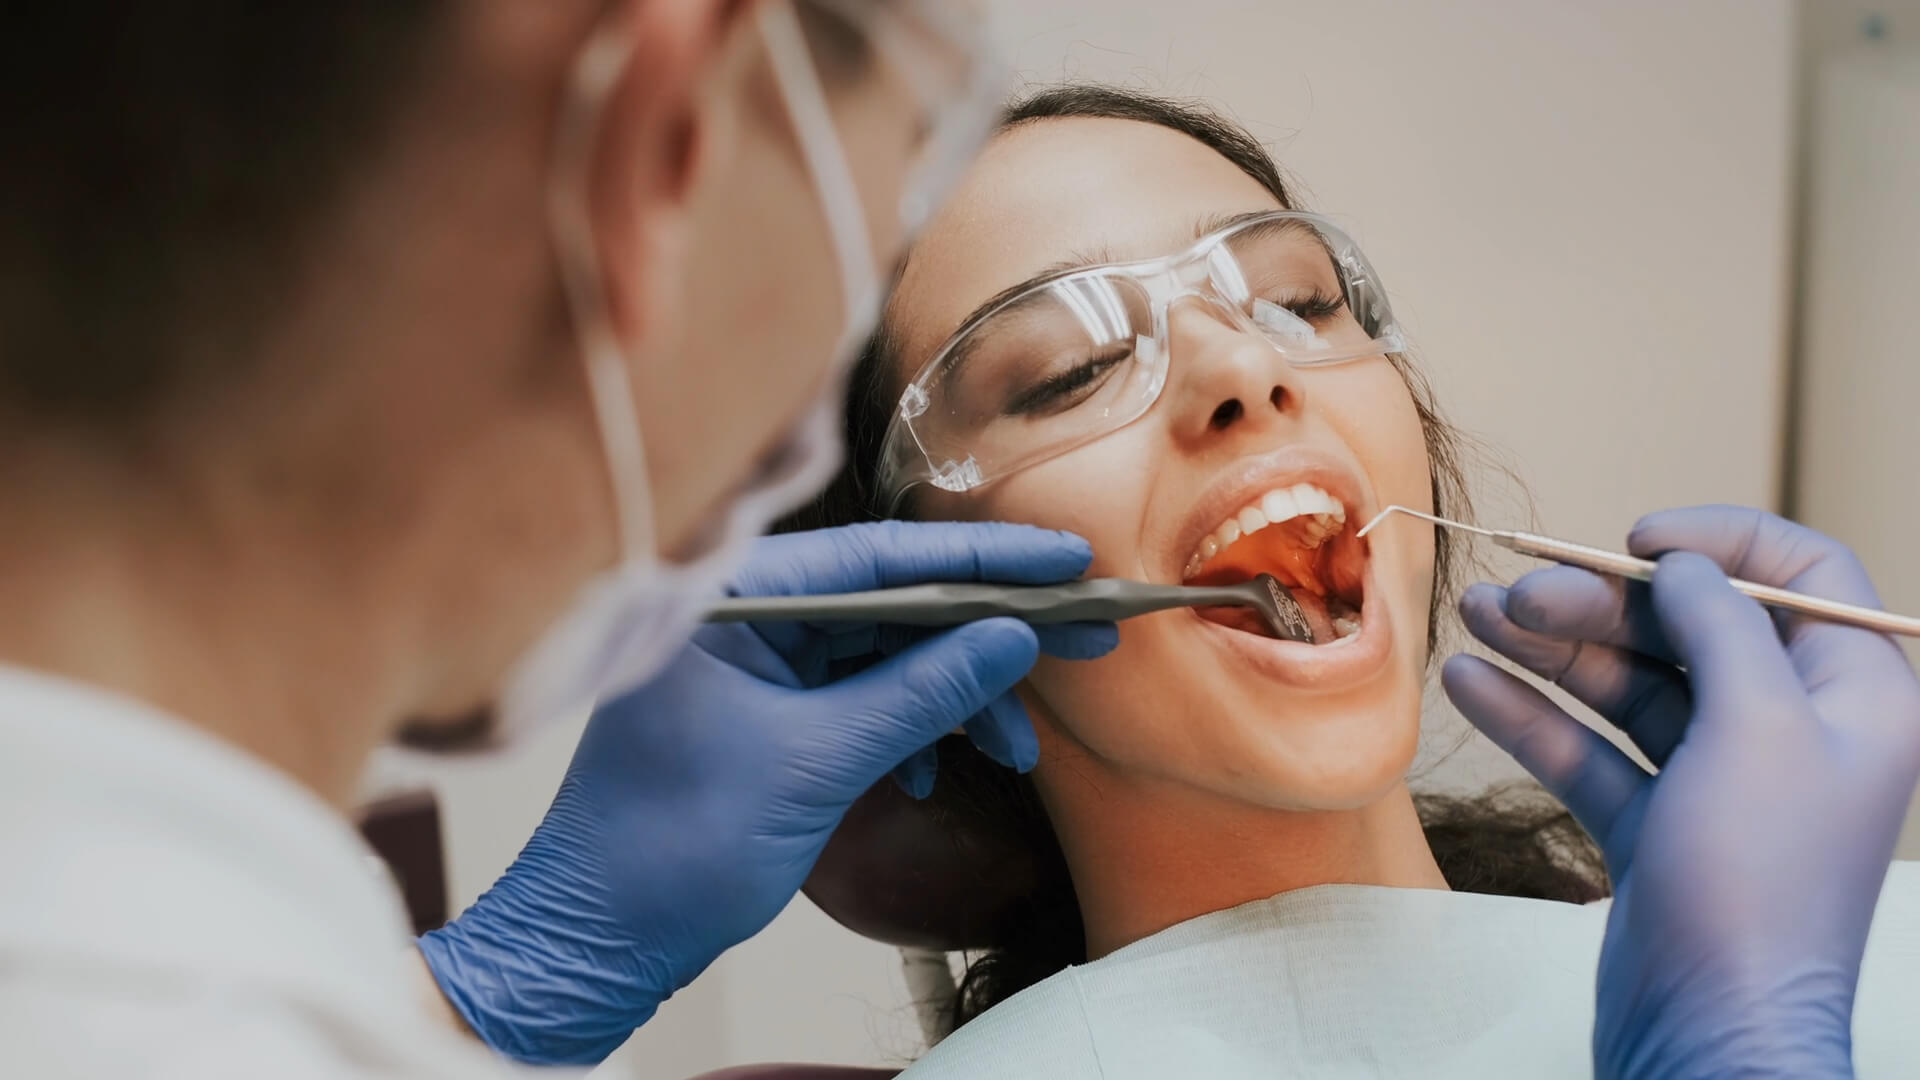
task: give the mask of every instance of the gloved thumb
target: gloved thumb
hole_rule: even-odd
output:
[[[1039,655],[1038,641],[1032,627],[1009,617],[969,623],[921,642],[833,687],[839,708],[827,722],[834,726],[835,758],[846,768],[842,777],[852,798],[902,763],[979,714],[1028,673]]]

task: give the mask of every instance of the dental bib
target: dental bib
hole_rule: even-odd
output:
[[[1292,892],[1189,920],[1089,963],[1060,972],[997,1006],[949,1036],[904,1074],[905,1080],[956,1080],[984,1076],[1044,1080],[1160,1080],[1167,1077],[1250,1078],[1549,1078],[1590,1076],[1595,974],[1608,904],[1581,905],[1434,890],[1329,885]],[[1910,1022],[1920,1002],[1920,863],[1896,863],[1888,878],[1867,950],[1855,1013],[1855,1063],[1861,1078],[1909,1077],[1920,1056],[1920,1031]]]

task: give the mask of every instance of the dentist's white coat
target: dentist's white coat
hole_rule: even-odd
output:
[[[0,1076],[12,1080],[322,1080],[381,1078],[484,1080],[563,1075],[512,1068],[473,1041],[435,1023],[415,1000],[401,961],[410,942],[398,899],[358,836],[341,817],[290,778],[156,711],[112,695],[0,666]]]

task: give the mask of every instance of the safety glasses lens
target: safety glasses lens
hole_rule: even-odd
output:
[[[960,490],[1066,451],[1131,422],[1150,408],[1168,377],[1168,356],[1198,363],[1231,334],[1256,334],[1290,365],[1306,367],[1399,351],[1404,346],[1372,269],[1346,236],[1319,218],[1289,213],[1257,217],[1211,235],[1181,257],[1081,271],[1038,284],[970,321],[907,390],[895,436],[912,438],[936,485]]]

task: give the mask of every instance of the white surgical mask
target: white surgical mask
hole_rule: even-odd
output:
[[[589,45],[579,64],[574,104],[564,128],[552,202],[559,250],[568,264],[568,284],[584,349],[590,388],[611,475],[623,549],[621,564],[588,583],[571,608],[515,666],[496,715],[495,741],[505,744],[640,686],[681,648],[747,555],[751,543],[779,516],[801,504],[830,480],[841,461],[840,410],[846,366],[877,318],[881,288],[862,203],[797,18],[786,2],[763,3],[758,25],[833,241],[842,287],[844,318],[836,368],[818,402],[797,423],[775,461],[727,509],[717,534],[699,556],[682,564],[661,557],[648,469],[624,351],[606,316],[588,214],[585,175],[601,103],[632,52],[623,30],[611,30]]]

